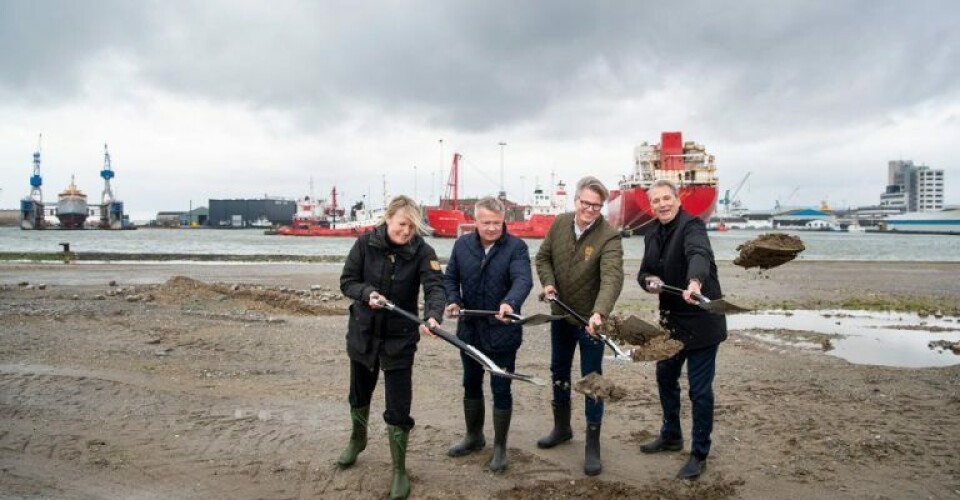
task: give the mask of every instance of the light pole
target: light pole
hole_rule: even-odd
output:
[[[502,141],[497,144],[500,146],[500,191],[499,196],[501,200],[506,201],[506,195],[504,185],[504,147],[508,144]]]
[[[413,166],[414,172],[414,199],[417,203],[419,205],[420,203],[418,197],[418,187],[417,170],[417,166],[415,165]]]

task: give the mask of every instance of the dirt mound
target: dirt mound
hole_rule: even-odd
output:
[[[739,254],[733,263],[746,269],[757,267],[764,270],[779,266],[796,258],[798,254],[805,250],[805,246],[800,238],[782,233],[767,233],[759,236],[742,244],[737,247]]]
[[[618,499],[627,498],[641,500],[718,500],[735,497],[737,485],[743,485],[742,481],[710,483],[701,482],[659,481],[651,485],[640,488],[634,487],[621,482],[610,482],[594,479],[541,481],[531,485],[523,485],[499,492],[497,497],[512,500],[543,500],[588,498],[593,499]]]
[[[596,400],[607,400],[613,402],[621,400],[627,395],[627,391],[612,382],[605,379],[599,374],[595,372],[589,374],[585,377],[574,384],[574,390]]]
[[[164,284],[156,288],[152,294],[159,302],[184,305],[203,304],[206,309],[212,304],[227,300],[241,301],[246,308],[270,311],[322,316],[327,315],[342,315],[348,312],[342,296],[329,290],[297,290],[284,287],[268,287],[244,284],[205,283],[185,276],[174,276]]]
[[[660,327],[643,320],[635,316],[624,317],[618,314],[613,314],[605,324],[605,333],[618,342],[635,346],[632,350],[631,356],[634,361],[656,361],[670,358],[683,349],[683,345],[680,341],[670,338],[669,332]]]

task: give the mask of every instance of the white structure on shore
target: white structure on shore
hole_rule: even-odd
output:
[[[944,171],[940,169],[933,169],[923,165],[916,166],[911,160],[895,160],[888,162],[888,183],[885,192],[881,194],[880,206],[884,208],[892,208],[907,212],[924,212],[939,211],[944,208]]]

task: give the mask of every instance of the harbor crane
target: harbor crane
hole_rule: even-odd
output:
[[[104,205],[108,205],[114,201],[114,195],[111,186],[111,180],[114,176],[114,172],[112,171],[111,160],[107,144],[104,144],[104,166],[99,175],[104,179],[104,189],[102,193],[101,204]]]
[[[33,170],[30,179],[30,194],[21,200],[20,211],[20,227],[23,229],[42,229],[46,227],[44,216],[44,207],[42,191],[42,177],[40,173],[42,134],[39,134],[37,148],[33,155]]]
[[[730,190],[725,190],[724,198],[719,201],[724,207],[725,213],[729,214],[732,205],[738,205],[738,201],[737,197],[742,188],[751,175],[753,171],[748,171],[735,188],[731,197]]]

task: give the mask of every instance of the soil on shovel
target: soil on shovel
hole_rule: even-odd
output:
[[[615,340],[622,343],[635,346],[632,350],[631,356],[634,361],[656,361],[670,358],[683,349],[683,345],[680,341],[670,338],[669,332],[660,327],[640,319],[632,315],[625,318],[621,315],[614,314],[605,322],[606,334]]]
[[[805,246],[800,238],[782,233],[768,233],[759,236],[742,244],[737,247],[739,254],[733,263],[738,266],[748,269],[755,267],[765,270],[782,265],[796,258],[798,254],[805,250]]]
[[[627,394],[626,390],[605,379],[599,374],[595,372],[589,374],[585,377],[574,384],[574,390],[596,400],[605,400],[613,402],[623,399]]]
[[[666,335],[652,338],[652,339],[645,343],[635,347],[631,354],[633,361],[656,361],[668,359],[674,356],[684,348],[683,343]]]

